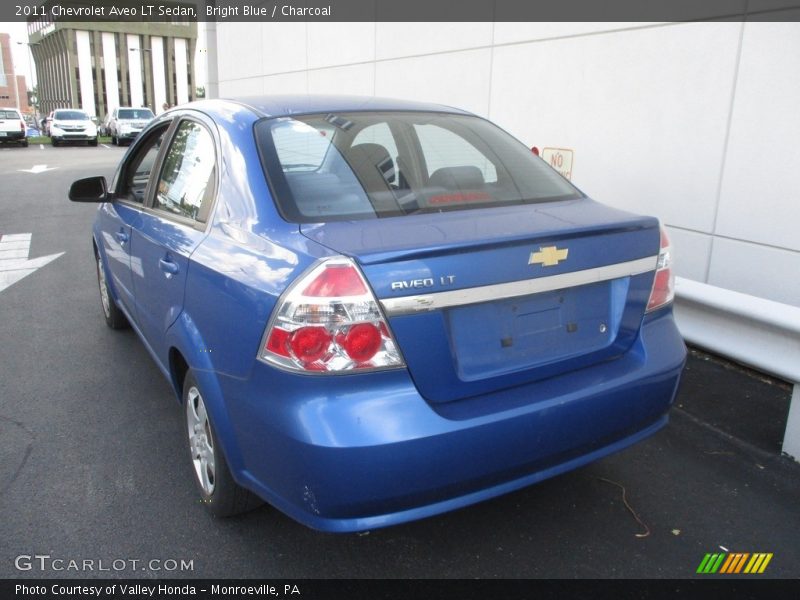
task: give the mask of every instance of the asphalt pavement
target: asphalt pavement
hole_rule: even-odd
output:
[[[734,370],[752,385],[744,396],[741,381],[702,355],[693,355],[669,427],[641,444],[584,468],[495,500],[420,522],[358,535],[324,534],[309,530],[267,506],[235,519],[218,520],[208,515],[196,494],[182,435],[182,414],[166,382],[132,331],[114,332],[103,324],[89,235],[95,206],[69,203],[66,190],[73,179],[98,174],[110,177],[124,150],[116,147],[34,147],[0,149],[0,235],[31,233],[30,258],[64,253],[0,293],[0,578],[56,577],[461,578],[693,578],[706,552],[766,552],[775,555],[762,577],[800,577],[800,465],[779,454],[780,414],[788,404],[787,388],[744,371]],[[750,436],[747,423],[766,398],[776,417],[761,419],[761,432]],[[92,569],[53,570],[56,558],[65,562],[91,560]],[[49,555],[44,568],[19,556]],[[125,567],[99,573],[99,562]]]

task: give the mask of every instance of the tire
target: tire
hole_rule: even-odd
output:
[[[51,141],[51,143],[53,147],[57,147],[59,145],[59,141],[57,139],[53,138]]]
[[[28,147],[29,145],[29,143],[27,139],[25,139],[19,144],[23,147]]]
[[[215,429],[206,408],[202,393],[192,370],[188,370],[184,381],[183,394],[186,440],[192,465],[193,478],[200,494],[201,500],[211,514],[217,517],[228,517],[247,512],[263,504],[262,500],[237,484],[234,480],[222,451]]]
[[[96,260],[98,284],[100,295],[101,305],[106,323],[109,328],[116,330],[126,328],[130,326],[128,320],[124,314],[116,305],[108,287],[104,266],[101,258],[98,253]]]
[[[98,146],[98,139],[96,138],[92,140],[89,140],[88,145],[91,146],[95,147]]]

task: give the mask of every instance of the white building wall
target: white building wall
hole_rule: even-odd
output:
[[[656,215],[670,228],[679,276],[800,307],[800,143],[800,23],[700,22],[696,23],[217,23],[217,80],[219,96],[273,93],[342,93],[389,96],[435,102],[462,107],[493,120],[530,146],[571,148],[574,152],[573,181],[595,199],[627,210]]]
[[[105,77],[105,87],[107,103],[106,110],[109,113],[115,108],[119,107],[120,103],[119,94],[119,83],[117,67],[117,60],[115,42],[115,34],[103,32],[102,37],[103,58]]]
[[[81,93],[81,108],[90,115],[96,115],[96,108],[94,98],[94,86],[91,59],[91,45],[88,31],[76,31],[76,40],[78,64],[78,83]]]
[[[175,67],[177,104],[186,104],[189,100],[188,71],[188,63],[187,40],[180,38],[174,38],[175,52]]]
[[[165,58],[163,38],[158,36],[153,36],[151,39],[151,53],[152,66],[154,110],[155,114],[159,114],[164,111],[163,106],[167,101],[166,82]]]
[[[140,43],[140,39],[138,35],[127,34],[127,40],[130,84],[131,102],[133,107],[140,107],[144,106],[144,93],[142,73],[142,62],[143,58]]]

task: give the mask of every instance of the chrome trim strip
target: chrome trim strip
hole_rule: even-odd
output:
[[[650,257],[589,269],[513,282],[426,294],[393,298],[384,298],[379,301],[388,317],[424,312],[459,306],[506,299],[631,276],[656,270],[658,255]]]

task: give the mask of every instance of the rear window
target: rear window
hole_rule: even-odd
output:
[[[0,119],[13,119],[20,120],[20,116],[14,111],[5,110],[0,110]]]
[[[59,110],[54,113],[54,120],[87,120],[89,119],[88,115],[84,112],[75,110]]]
[[[120,109],[118,112],[118,118],[126,120],[139,120],[150,119],[154,118],[154,114],[148,109]]]
[[[486,120],[473,116],[416,112],[369,112],[301,116],[261,120],[256,126],[256,138],[270,183],[283,216],[291,222],[315,222],[400,216],[424,212],[436,212],[545,202],[583,197],[581,193],[522,144]]]

